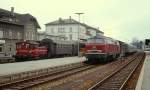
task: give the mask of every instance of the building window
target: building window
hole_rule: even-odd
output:
[[[72,34],[69,35],[70,40],[72,40]]]
[[[31,40],[34,40],[34,35],[35,34],[31,33]]]
[[[83,36],[81,35],[79,35],[79,39],[83,39]]]
[[[86,36],[87,35],[91,36],[91,32],[87,30],[86,32]]]
[[[65,35],[59,35],[61,38],[66,37]]]
[[[54,28],[51,28],[51,33],[54,33]]]
[[[46,36],[46,38],[49,38],[49,36]]]
[[[83,29],[80,31],[83,33],[86,31]]]
[[[9,32],[9,36],[11,40],[12,38],[12,34],[13,34],[10,28]]]
[[[17,35],[18,39],[21,39],[21,33],[19,32],[17,32]]]
[[[72,27],[70,27],[69,32],[72,33]]]
[[[13,46],[9,45],[9,51],[12,51],[12,48],[11,47]]]
[[[65,32],[65,28],[58,28],[58,32],[60,33],[64,33]]]
[[[3,31],[1,27],[0,30],[0,38],[3,38]]]
[[[30,32],[27,32],[26,35],[26,40],[30,40],[31,39],[31,35]]]
[[[25,34],[26,40],[28,36],[28,33]]]

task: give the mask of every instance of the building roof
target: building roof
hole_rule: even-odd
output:
[[[0,8],[0,22],[10,23],[11,24],[24,25],[27,23],[29,22],[27,21],[33,21],[38,29],[39,27],[40,29],[40,26],[37,21],[35,17],[29,14],[21,14],[6,10]]]
[[[48,25],[59,25],[72,24],[79,24],[86,27],[88,29],[92,29],[96,30],[97,33],[105,33],[95,28],[88,25],[84,23],[81,23],[75,20],[70,17],[69,19],[63,19],[59,18],[59,20],[58,20],[44,24],[47,26]]]
[[[62,24],[60,25],[69,24],[79,24],[79,22],[75,20],[70,18],[71,19],[65,19],[59,18],[59,20],[56,20],[52,22],[45,24],[46,25],[55,25]],[[82,24],[81,22],[80,24]]]

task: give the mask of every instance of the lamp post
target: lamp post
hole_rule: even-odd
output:
[[[80,52],[79,48],[80,49],[79,45],[80,41],[79,34],[80,36],[79,30],[80,32],[80,26],[79,28],[80,24],[80,15],[85,14],[83,13],[74,13],[78,15],[78,22],[79,20],[78,27],[78,57],[80,53]]]

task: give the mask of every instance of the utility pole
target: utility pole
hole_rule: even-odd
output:
[[[85,14],[83,13],[74,13],[78,15],[78,22],[79,20],[78,27],[78,56],[80,56],[80,45],[79,47],[80,41],[80,36],[79,38],[80,32],[79,34],[80,30],[80,15]]]

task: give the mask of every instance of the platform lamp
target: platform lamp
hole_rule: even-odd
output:
[[[79,45],[80,41],[79,34],[80,36],[79,30],[80,32],[80,15],[85,14],[83,13],[74,13],[78,15],[78,22],[79,20],[78,26],[78,56],[80,56],[79,53],[80,55],[80,50],[79,49],[80,49]]]

